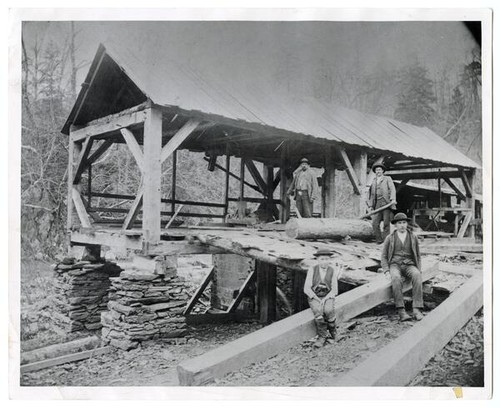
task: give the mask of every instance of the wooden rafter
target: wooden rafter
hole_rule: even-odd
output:
[[[120,130],[126,143],[130,150],[141,172],[143,172],[144,167],[144,155],[142,150],[133,133],[128,129],[124,128]]]
[[[355,194],[360,195],[361,193],[358,178],[345,149],[343,148],[339,148],[339,152],[346,167],[347,174],[350,180],[354,190]]]
[[[78,184],[80,181],[82,173],[88,168],[87,159],[93,144],[93,139],[89,137],[83,142],[83,145],[77,163],[73,181],[73,184]]]
[[[83,228],[91,228],[92,226],[92,222],[91,224],[90,218],[85,208],[85,206],[82,200],[80,193],[76,187],[72,187],[72,199],[80,221]]]
[[[443,179],[457,194],[460,199],[465,201],[466,200],[466,196],[452,181],[448,178],[443,178]]]

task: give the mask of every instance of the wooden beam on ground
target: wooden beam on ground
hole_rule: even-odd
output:
[[[448,178],[443,178],[446,183],[455,191],[460,199],[465,201],[466,200],[466,196],[452,181]]]
[[[143,173],[144,163],[144,155],[142,150],[133,133],[128,129],[124,128],[120,130],[120,131],[139,168]]]
[[[261,323],[269,323],[276,320],[276,266],[271,264],[259,261],[255,261],[255,266],[257,277],[257,295],[260,320]]]
[[[144,125],[144,139],[143,143],[144,149],[143,176],[143,185],[144,189],[143,198],[143,228],[146,241],[150,243],[156,243],[160,241],[161,219],[161,169],[162,157],[164,150],[162,150],[162,111],[152,108],[147,110],[147,116]],[[169,142],[166,147],[171,143]]]
[[[164,162],[174,151],[178,149],[183,142],[188,138],[201,122],[202,121],[191,119],[182,126],[179,130],[167,143],[161,150],[161,162]]]
[[[201,296],[204,291],[207,287],[210,282],[212,281],[215,274],[215,267],[212,267],[210,271],[203,280],[201,284],[195,292],[189,301],[183,313],[184,315],[188,315],[194,307],[196,303]]]
[[[244,161],[245,165],[249,171],[250,174],[258,186],[265,195],[267,188],[267,187],[266,183],[262,177],[259,171],[252,160],[245,157]]]
[[[82,128],[76,129],[71,131],[71,140],[76,141],[82,140],[88,137],[101,136],[119,131],[122,128],[129,127],[142,124],[145,119],[145,110],[148,104],[144,103],[118,113],[110,115],[90,122]]]
[[[338,150],[346,167],[346,171],[354,190],[355,195],[359,195],[361,194],[359,181],[358,178],[345,149],[343,148],[339,148]]]
[[[85,228],[91,228],[92,224],[81,197],[80,193],[76,187],[72,187],[71,196],[81,224]]]
[[[255,322],[257,319],[253,316],[248,315],[240,312],[227,313],[212,313],[194,314],[190,314],[185,316],[185,320],[188,325],[218,324],[224,323],[235,322]]]
[[[222,377],[226,374],[257,362],[263,361],[271,357],[315,336],[316,332],[313,313],[308,309],[272,324],[192,359],[180,363],[177,368],[180,385],[201,385]],[[380,275],[377,279],[337,296],[336,308],[338,321],[344,321],[356,316],[392,298],[391,280],[384,275]],[[424,260],[423,265],[423,281],[429,280],[438,273],[438,261]],[[405,291],[410,289],[410,285],[407,281],[404,287]]]
[[[227,310],[227,313],[231,313],[235,312],[245,295],[246,290],[251,282],[252,282],[256,274],[256,270],[253,270],[247,277],[241,286],[236,297],[233,299]]]
[[[91,138],[87,138],[84,142],[78,159],[74,176],[73,180],[73,184],[79,184],[82,174],[89,166],[87,163],[87,159],[90,151],[92,147],[93,141]]]
[[[84,351],[68,355],[53,358],[28,364],[21,365],[20,370],[21,374],[25,374],[25,373],[39,370],[55,366],[83,360],[91,358],[99,355],[106,354],[112,351],[112,348],[108,346],[102,347],[91,350]]]
[[[354,386],[358,387],[383,386],[406,386],[425,366],[428,361],[445,346],[483,305],[483,287],[482,276],[478,275],[470,279],[457,290],[451,294],[449,298],[402,335],[349,372],[335,379],[327,378],[314,385],[329,386]]]

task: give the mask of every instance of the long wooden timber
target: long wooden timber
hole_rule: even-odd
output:
[[[177,368],[180,385],[201,385],[251,364],[265,360],[298,344],[316,335],[313,313],[308,309],[256,331],[252,333],[192,359],[182,362]],[[356,316],[392,298],[391,280],[385,275],[380,275],[369,283],[337,296],[337,315],[339,321],[344,321]],[[435,260],[425,259],[423,263],[423,280],[427,281],[436,275],[439,271],[438,267],[439,263]],[[407,281],[404,287],[405,291],[410,289],[410,285]]]
[[[406,386],[424,367],[426,363],[450,341],[456,334],[483,305],[483,285],[482,276],[478,275],[472,278],[421,321],[416,324],[402,335],[378,352],[344,375],[338,378],[323,380],[317,385],[326,386]]]

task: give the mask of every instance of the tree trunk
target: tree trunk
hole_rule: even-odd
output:
[[[299,219],[294,218],[289,220],[286,226],[286,233],[289,237],[297,239],[341,239],[347,236],[356,239],[366,240],[373,237],[373,230],[371,224],[367,221],[352,219],[322,218],[324,219],[303,218]]]

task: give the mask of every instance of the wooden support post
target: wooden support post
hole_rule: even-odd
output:
[[[244,198],[245,176],[245,158],[242,157],[240,160],[240,179],[239,192],[238,213],[238,218],[242,219],[245,218],[246,214],[246,203],[244,202]]]
[[[81,179],[82,174],[86,168],[87,159],[93,144],[93,140],[89,137],[83,142],[76,166],[75,174],[74,175],[73,184],[79,184]]]
[[[181,363],[177,368],[180,385],[201,385],[223,376],[228,373],[257,362],[263,361],[275,355],[314,337],[316,333],[312,311],[307,309],[240,338],[225,344],[206,353]],[[381,275],[369,283],[358,287],[342,294],[336,298],[337,322],[345,321],[362,313],[392,298],[391,280],[384,275]],[[422,269],[423,281],[429,280],[439,272],[437,261],[428,262],[424,260]],[[411,283],[405,282],[404,290],[410,290]]]
[[[383,386],[406,386],[424,367],[429,360],[444,347],[483,305],[483,289],[482,276],[479,274],[465,283],[446,300],[421,321],[416,324],[402,335],[364,361],[355,368],[338,378],[324,378],[318,383],[313,385],[324,386],[355,386],[360,387]]]
[[[470,198],[472,195],[472,187],[470,183],[470,175],[468,174],[463,170],[460,173],[461,180],[462,180],[464,187],[466,191],[466,197]]]
[[[175,213],[176,203],[176,189],[177,167],[177,150],[175,150],[172,154],[172,175],[171,196],[171,209],[172,213]]]
[[[282,203],[279,208],[280,214],[280,219],[281,223],[286,223],[289,217],[290,209],[290,200],[287,194],[287,192],[289,185],[289,180],[287,174],[287,165],[288,167],[287,152],[288,146],[285,141],[282,146],[281,152],[280,175],[280,198]]]
[[[72,230],[74,217],[73,210],[74,209],[73,202],[73,191],[74,169],[74,158],[79,156],[81,149],[81,145],[73,141],[70,133],[68,153],[69,153],[68,162],[68,178],[67,209],[67,230]]]
[[[144,159],[143,184],[144,188],[143,201],[143,227],[145,239],[148,243],[155,244],[160,241],[161,219],[161,180],[162,130],[162,114],[160,110],[153,108],[147,110],[146,119],[144,125]]]
[[[292,278],[293,302],[293,312],[296,313],[303,311],[309,307],[306,296],[304,292],[304,287],[306,275],[303,271],[294,271]]]
[[[325,147],[326,152],[325,155],[325,171],[323,177],[323,205],[324,211],[323,218],[334,218],[336,211],[336,205],[335,182],[335,168],[333,147]]]
[[[263,165],[263,173],[264,177],[263,177],[265,185],[265,191],[264,189],[265,194],[266,204],[266,210],[271,219],[273,219],[273,210],[275,207],[273,203],[274,183],[274,169],[272,165]]]
[[[360,197],[355,197],[355,214],[358,216],[363,216],[366,212],[367,208],[366,204],[367,198],[367,174],[368,170],[367,165],[367,152],[361,152],[357,154],[354,163],[354,168],[356,173],[358,177],[360,190]]]
[[[276,266],[271,264],[259,261],[255,261],[255,266],[257,273],[257,292],[260,321],[262,323],[269,323],[276,320]]]
[[[476,174],[476,170],[472,169],[466,176],[470,189],[470,197],[466,198],[467,207],[471,209],[471,220],[475,218],[475,192]],[[472,224],[469,228],[468,236],[471,238],[475,238],[475,228]]]
[[[230,158],[228,146],[226,144],[226,169],[225,176],[224,199],[224,220],[225,220],[228,214],[229,200],[229,192],[230,170]]]
[[[358,178],[345,149],[343,148],[339,148],[339,152],[346,167],[346,171],[354,190],[355,195],[360,195],[360,187],[359,189],[360,184]]]

